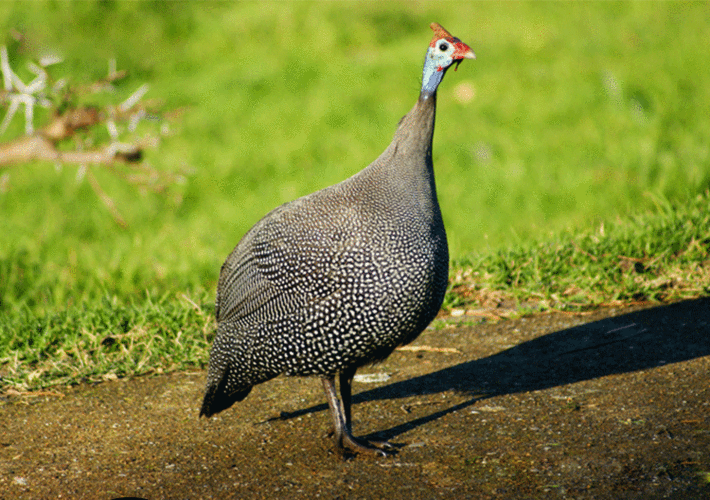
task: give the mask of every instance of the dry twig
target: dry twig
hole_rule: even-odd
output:
[[[125,228],[128,223],[121,216],[113,200],[101,187],[95,175],[87,166],[102,166],[131,184],[157,192],[163,192],[169,185],[179,182],[183,176],[160,172],[148,166],[139,164],[143,158],[145,147],[156,144],[156,139],[140,139],[127,142],[120,140],[117,122],[126,123],[128,132],[134,132],[139,122],[149,114],[141,102],[149,87],[145,83],[120,104],[100,109],[93,107],[75,107],[69,100],[71,95],[101,91],[110,86],[112,82],[126,77],[127,71],[118,71],[114,60],[109,61],[108,75],[99,81],[70,90],[66,90],[62,79],[50,88],[48,75],[43,67],[61,61],[55,58],[41,61],[39,65],[29,64],[30,69],[38,76],[29,84],[24,84],[11,69],[6,47],[0,47],[0,68],[3,74],[4,91],[0,91],[0,101],[8,102],[8,110],[0,126],[0,135],[5,131],[20,105],[25,104],[25,135],[0,145],[0,170],[34,161],[46,161],[58,164],[68,164],[79,165],[81,173],[88,171],[87,179],[93,190],[107,208],[118,225]],[[68,150],[59,144],[73,137],[79,130],[89,130],[99,125],[106,125],[111,139],[108,145],[84,149],[81,142],[76,142],[74,149]],[[59,104],[54,103],[55,113],[50,122],[38,130],[34,130],[34,105],[53,106],[46,94],[51,94]],[[2,186],[8,186],[7,173],[2,177]],[[57,109],[65,109],[61,114]]]
[[[432,352],[451,353],[460,354],[460,351],[454,348],[442,348],[429,346],[419,345],[407,345],[396,348],[400,351],[421,352]]]

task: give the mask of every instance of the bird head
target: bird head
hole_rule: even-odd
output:
[[[422,92],[428,94],[433,94],[441,81],[445,72],[452,64],[456,63],[456,69],[463,59],[475,59],[475,54],[468,45],[452,35],[438,23],[432,23],[430,26],[434,32],[434,36],[431,41],[428,49],[425,61],[422,88]]]
[[[447,30],[437,23],[431,23],[430,27],[434,32],[434,36],[431,40],[427,56],[435,62],[437,66],[437,71],[443,71],[454,63],[457,64],[456,69],[463,59],[475,59],[475,55],[469,46],[450,34]]]

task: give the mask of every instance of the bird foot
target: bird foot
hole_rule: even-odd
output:
[[[344,453],[349,450],[355,453],[363,453],[385,457],[398,453],[396,447],[385,441],[370,441],[345,434],[338,441],[338,446]]]

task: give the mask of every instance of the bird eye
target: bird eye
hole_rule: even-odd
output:
[[[444,43],[442,43],[439,45],[439,49],[442,51],[446,51],[449,47],[448,44]]]

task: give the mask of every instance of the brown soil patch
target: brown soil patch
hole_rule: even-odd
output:
[[[210,420],[197,418],[205,375],[201,372],[123,380],[60,391],[65,396],[5,397],[0,403],[0,498],[111,498],[133,496],[147,499],[250,498],[600,498],[605,499],[710,498],[710,299],[700,299],[657,308],[601,310],[587,316],[553,314],[474,326],[427,331],[414,343],[423,349],[396,352],[384,363],[361,371],[381,375],[376,383],[354,383],[354,433],[403,445],[396,457],[341,459],[326,434],[330,421],[319,382],[312,379],[278,379],[257,387],[245,401]]]

